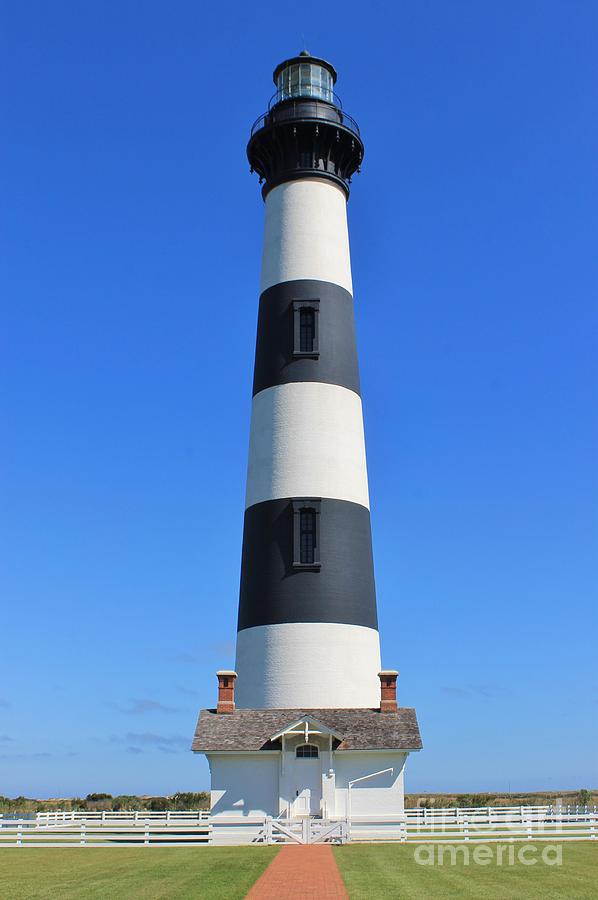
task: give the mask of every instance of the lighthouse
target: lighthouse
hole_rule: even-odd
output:
[[[391,758],[393,764],[372,789],[377,796],[364,802],[378,811],[403,809],[403,768],[408,753],[421,747],[415,710],[398,706],[396,694],[397,671],[381,668],[362,405],[357,354],[347,212],[351,180],[362,164],[364,147],[357,122],[345,112],[335,89],[337,74],[332,64],[305,51],[277,65],[273,74],[276,89],[266,112],[253,123],[246,151],[251,169],[259,178],[264,207],[264,227],[245,504],[235,671],[218,671],[218,707],[201,712],[192,748],[209,756],[214,815],[262,811],[268,814],[332,816],[347,813],[346,785]]]
[[[237,643],[238,705],[242,707],[349,707],[374,705],[378,697],[380,664],[364,434],[355,331],[347,213],[350,180],[361,164],[364,149],[356,122],[344,112],[334,90],[336,72],[330,63],[304,52],[274,69],[276,91],[268,112],[254,124],[247,150],[249,162],[263,183],[265,214],[245,512]]]

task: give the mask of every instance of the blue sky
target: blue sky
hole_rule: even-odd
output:
[[[208,765],[188,751],[198,709],[215,703],[215,670],[233,663],[263,204],[243,154],[250,124],[267,106],[274,64],[306,46],[336,64],[344,107],[360,122],[367,150],[362,174],[354,180],[349,210],[384,665],[400,669],[399,700],[418,709],[426,749],[408,763],[408,791],[594,788],[598,678],[595,671],[597,540],[596,298],[597,6],[589,1],[345,3],[337,14],[275,4],[164,2],[4,2],[0,5],[2,258],[1,443],[0,793],[59,796],[95,791],[157,793],[207,788]]]

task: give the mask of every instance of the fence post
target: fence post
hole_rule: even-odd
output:
[[[469,841],[468,816],[464,816],[463,819],[463,825],[464,837],[465,841]]]
[[[80,830],[80,843],[81,845],[85,845],[86,841],[86,825],[84,820],[81,821]]]
[[[170,823],[171,816],[171,812],[169,809],[166,814],[166,821],[167,827]]]
[[[17,831],[17,846],[22,846],[22,832],[23,828],[22,823],[21,821],[18,822]]]
[[[150,826],[149,824],[149,820],[146,819],[145,823],[144,834],[144,845],[149,845],[150,841],[149,836],[149,830]]]
[[[310,821],[306,816],[302,820],[302,843],[306,844],[310,843]]]
[[[406,842],[407,832],[407,823],[405,819],[399,823],[399,832],[400,842]]]

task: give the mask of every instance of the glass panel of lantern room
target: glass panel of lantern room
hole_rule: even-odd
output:
[[[277,88],[279,96],[278,99],[288,99],[290,88],[290,70],[288,68],[283,70],[278,76],[277,81]]]
[[[314,65],[310,65],[310,77],[312,88],[312,96],[320,98],[322,97],[321,79],[322,71],[321,67]]]
[[[300,90],[299,92],[301,96],[312,96],[311,81],[311,66],[308,64],[300,64]]]
[[[300,65],[294,65],[289,68],[289,96],[294,97],[300,94]]]
[[[321,66],[307,63],[290,65],[279,74],[277,78],[278,100],[284,100],[296,97],[313,97],[333,103],[332,77],[329,71]]]

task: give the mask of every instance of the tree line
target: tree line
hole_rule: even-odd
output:
[[[45,800],[35,799],[22,796],[11,798],[0,795],[0,813],[28,813],[52,811],[58,809],[66,811],[136,811],[197,810],[210,809],[210,792],[180,792],[167,796],[112,795],[104,792],[88,793],[86,797],[60,798]]]

